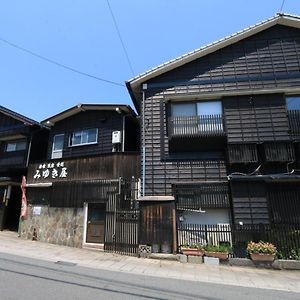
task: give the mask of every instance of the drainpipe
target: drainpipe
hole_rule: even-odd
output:
[[[147,88],[147,84],[143,84],[142,87],[143,88],[142,95],[142,124],[143,128],[142,133],[142,157],[143,161],[142,168],[142,196],[145,196],[145,175],[146,161],[145,163],[146,157],[145,138],[145,91]]]
[[[32,138],[33,133],[31,133],[30,139],[28,147],[27,156],[26,162],[26,166],[27,168],[29,164],[30,152],[31,152]]]
[[[123,124],[122,125],[123,129],[121,130],[123,130],[122,135],[122,151],[124,154],[125,148],[125,121],[126,115],[123,115],[123,121],[122,119]]]

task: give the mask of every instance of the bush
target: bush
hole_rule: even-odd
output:
[[[247,246],[247,249],[248,253],[252,253],[271,254],[275,254],[277,253],[277,249],[276,248],[273,244],[266,242],[260,241],[257,243],[250,241]]]
[[[218,245],[220,246],[214,245],[209,245],[205,247],[205,251],[210,252],[216,252],[227,253],[225,252],[231,253],[232,251],[232,250],[231,246],[227,245]]]

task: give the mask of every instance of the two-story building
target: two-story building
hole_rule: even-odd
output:
[[[53,243],[79,247],[92,247],[113,250],[120,244],[125,245],[127,236],[120,233],[127,226],[138,226],[132,201],[131,185],[135,184],[139,176],[139,123],[135,112],[127,105],[93,104],[80,104],[47,119],[41,123],[49,127],[50,131],[48,143],[47,159],[36,163],[30,164],[27,176],[27,197],[29,205],[28,219],[21,224],[21,237]]]
[[[46,147],[48,136],[48,131],[46,127],[37,122],[0,105],[0,230],[6,229],[13,230],[17,230],[19,222],[21,206],[21,184],[22,176],[26,175],[29,162],[36,160],[46,159]]]
[[[217,224],[235,224],[246,225],[300,222],[299,140],[300,126],[300,18],[295,16],[279,14],[274,17],[201,48],[165,63],[126,82],[129,93],[141,117],[141,168],[142,190],[141,206],[145,213],[141,215],[146,225],[143,231],[145,241],[162,250],[167,243],[174,249],[184,242],[178,231],[186,225]],[[178,233],[176,238],[176,226]]]

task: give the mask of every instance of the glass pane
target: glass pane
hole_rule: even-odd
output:
[[[82,132],[74,132],[72,135],[71,143],[72,141],[71,145],[76,145],[81,144],[81,142]]]
[[[88,141],[86,142],[90,143],[97,142],[97,129],[89,129],[88,132]]]
[[[84,144],[88,143],[88,130],[84,130],[83,132],[82,130],[82,138],[81,143]]]
[[[6,152],[9,152],[16,151],[16,143],[15,142],[13,143],[7,143],[6,148]]]
[[[53,151],[56,151],[63,150],[64,139],[64,135],[55,135],[54,138],[53,147]]]
[[[288,110],[300,110],[300,96],[296,96],[298,97],[290,97],[286,99],[287,101],[287,106]]]
[[[222,106],[221,101],[212,101],[210,102],[201,102],[197,103],[197,114],[200,115],[214,115],[219,114],[217,115],[222,115]]]
[[[17,151],[21,150],[25,150],[26,148],[26,141],[18,141],[16,144],[16,149]]]
[[[195,116],[197,115],[196,110],[196,104],[194,103],[178,103],[174,104],[174,102],[171,106],[171,112],[172,116],[176,117],[179,116]]]

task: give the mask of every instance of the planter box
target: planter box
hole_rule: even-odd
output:
[[[255,253],[250,253],[251,260],[252,259],[255,263],[255,261],[260,262],[273,262],[275,258],[275,254],[271,254]]]
[[[198,256],[202,256],[204,255],[204,251],[202,250],[191,248],[181,248],[181,250],[182,254],[186,255],[189,256],[187,255]]]
[[[206,250],[205,254],[206,256],[211,257],[219,258],[221,260],[227,260],[228,258],[228,252],[207,252]]]

